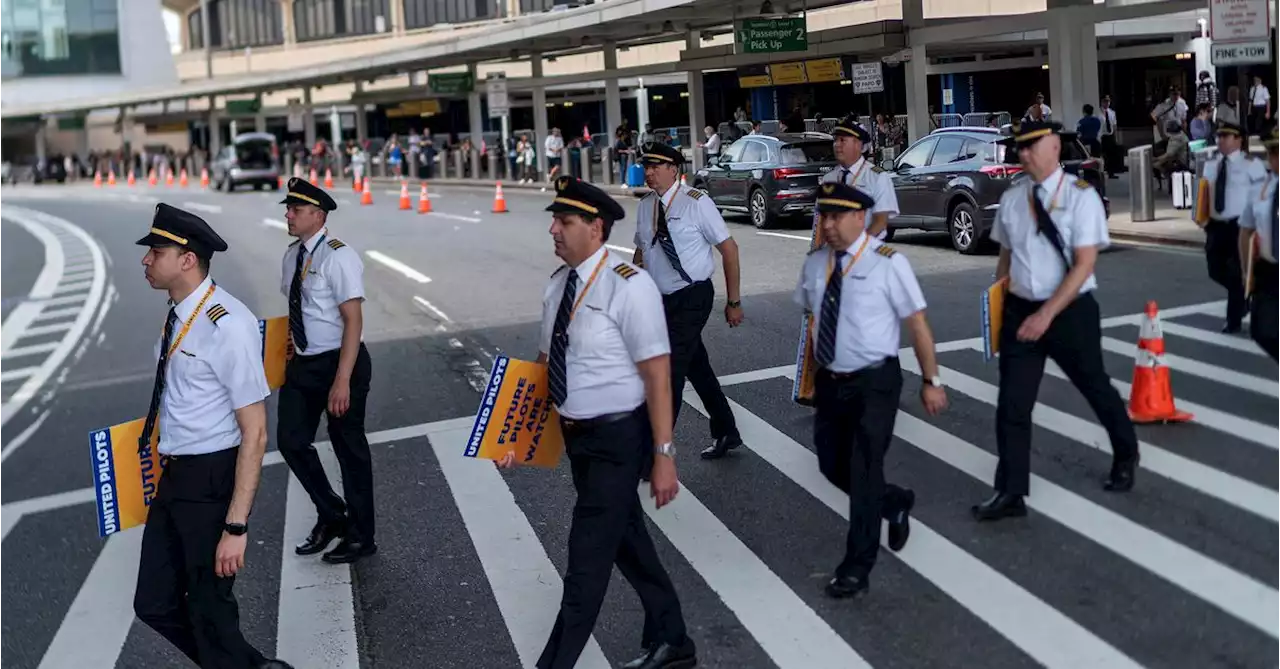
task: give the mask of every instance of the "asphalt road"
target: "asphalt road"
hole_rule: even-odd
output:
[[[682,597],[683,611],[705,667],[816,669],[827,667],[1263,667],[1277,664],[1278,369],[1245,338],[1218,334],[1223,295],[1207,278],[1202,257],[1185,251],[1119,247],[1103,255],[1098,269],[1109,369],[1126,394],[1139,315],[1148,299],[1162,307],[1175,393],[1197,422],[1138,428],[1144,451],[1137,490],[1121,497],[1102,493],[1098,484],[1110,461],[1106,438],[1080,395],[1059,377],[1047,376],[1039,393],[1029,519],[985,526],[972,522],[967,508],[987,495],[994,466],[995,366],[977,353],[978,296],[990,281],[995,258],[958,256],[943,236],[903,235],[895,242],[921,276],[952,406],[944,416],[926,419],[917,399],[918,377],[909,372],[886,475],[918,492],[911,541],[899,555],[883,550],[869,596],[857,603],[828,601],[820,589],[842,553],[848,500],[820,477],[811,449],[811,412],[789,400],[799,316],[789,297],[808,239],[804,229],[761,234],[741,221],[730,225],[743,251],[745,325],[732,331],[714,315],[704,338],[733,403],[747,447],[716,463],[697,458],[709,431],[692,395],[676,429],[683,494],[670,509],[650,510],[650,531]],[[269,455],[253,518],[248,566],[236,585],[244,628],[251,642],[302,667],[503,668],[532,665],[555,618],[573,495],[567,467],[499,473],[460,454],[494,355],[535,356],[541,290],[558,263],[547,235],[549,193],[507,190],[508,214],[491,214],[492,191],[457,187],[432,190],[433,215],[398,211],[395,193],[381,192],[365,207],[345,188],[329,232],[364,254],[367,340],[375,366],[367,421],[374,452],[379,554],[352,567],[323,567],[292,555],[315,514],[276,456]],[[187,666],[159,637],[131,617],[139,531],[97,538],[86,435],[91,430],[144,415],[154,367],[151,348],[164,320],[164,297],[144,284],[137,245],[159,199],[198,211],[227,239],[231,251],[213,260],[213,276],[262,318],[286,314],[279,263],[287,242],[277,193],[41,186],[3,191],[3,462],[0,475],[5,558],[0,568],[0,655],[6,668]],[[616,576],[580,668],[616,665],[636,654],[642,617],[637,598]],[[609,243],[629,254],[634,221],[619,223]]]

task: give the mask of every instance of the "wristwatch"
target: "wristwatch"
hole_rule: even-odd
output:
[[[239,523],[224,523],[224,530],[229,534],[233,536],[240,536],[246,534],[248,530],[247,524]]]
[[[673,443],[669,442],[654,447],[654,451],[655,455],[664,455],[673,459],[674,460],[676,453],[676,449]]]
[[[736,301],[727,301],[727,306],[731,308],[741,308],[741,300]]]
[[[944,387],[942,379],[940,375],[935,374],[935,375],[925,381],[933,387],[940,388]]]

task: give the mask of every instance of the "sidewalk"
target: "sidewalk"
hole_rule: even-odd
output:
[[[460,186],[480,188],[494,188],[498,182],[484,179],[460,178],[436,178],[427,181],[428,185],[453,186]],[[543,182],[523,183],[507,180],[500,180],[504,190],[528,190],[541,191],[552,187],[551,183]],[[615,184],[611,185],[596,184],[607,192],[633,195],[638,198],[650,192],[649,188],[644,186],[632,188]],[[400,179],[392,177],[371,177],[371,188],[398,188],[400,184]],[[412,192],[422,180],[410,180],[409,185]]]
[[[1181,210],[1173,208],[1170,193],[1157,191],[1155,195],[1154,221],[1132,221],[1132,215],[1128,174],[1123,174],[1119,178],[1108,181],[1107,187],[1111,213],[1107,223],[1110,235],[1115,241],[1130,241],[1198,248],[1202,248],[1204,243],[1204,233],[1191,219],[1191,209]]]

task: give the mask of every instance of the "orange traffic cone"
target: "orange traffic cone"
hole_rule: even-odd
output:
[[[428,195],[426,182],[422,182],[420,190],[418,213],[423,214],[431,212],[432,207]]]
[[[369,177],[365,176],[363,184],[363,190],[361,200],[361,205],[372,205],[373,201]]]
[[[313,166],[310,170],[309,183],[314,186],[319,186],[319,183],[316,170]]]
[[[360,178],[353,175],[353,192],[358,194],[362,192],[362,183]]]
[[[333,180],[332,175],[331,168],[326,167],[324,181],[324,188],[329,189],[333,189]]]
[[[494,203],[492,213],[506,213],[508,212],[502,187],[501,182],[497,182],[496,186]]]
[[[1129,405],[1129,414],[1133,423],[1184,422],[1193,420],[1193,415],[1176,409],[1171,386],[1170,372],[1163,360],[1165,349],[1156,301],[1149,301],[1146,306],[1145,317],[1140,333]]]
[[[209,175],[207,167],[202,167],[200,182],[201,189],[206,189],[209,187],[210,181]]]
[[[116,180],[115,175],[113,170],[109,170],[108,173],[107,186],[116,186]]]
[[[278,177],[278,183],[277,188],[280,189],[285,187],[285,177],[281,173]]]
[[[412,210],[412,204],[407,188],[407,181],[402,180],[401,187],[402,185],[399,198],[399,210]]]
[[[154,167],[149,171],[148,184],[153,187],[157,186],[158,180],[157,173]]]
[[[681,185],[687,185],[687,181],[686,176],[685,174],[681,174],[680,177],[680,181]]]
[[[189,185],[188,175],[185,166],[181,171],[179,181],[179,186],[184,188]]]
[[[165,185],[168,187],[172,187],[174,184],[174,176],[170,168],[165,169],[166,176],[165,181]]]
[[[135,173],[133,168],[131,167],[128,172],[127,179],[127,185],[131,187],[135,186],[136,182]]]

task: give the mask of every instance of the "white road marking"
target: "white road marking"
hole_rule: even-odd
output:
[[[66,269],[65,251],[61,242],[51,229],[24,217],[14,217],[9,215],[16,209],[12,207],[4,210],[4,217],[21,226],[41,243],[44,249],[44,264],[26,300],[16,306],[0,328],[0,351],[7,350],[24,335],[33,322],[39,317],[43,308],[41,301],[52,297],[58,285],[64,280]]]
[[[2,450],[0,450],[0,462],[2,462],[30,439],[34,435],[49,416],[49,411],[46,409],[42,414],[18,435],[14,438],[5,442]]]
[[[428,216],[437,217],[471,223],[479,223],[483,220],[479,217],[458,215],[449,213],[433,211],[426,214]]]
[[[83,303],[88,297],[88,293],[81,293],[79,294],[53,298],[42,300],[43,305],[47,308],[52,307]],[[31,328],[26,331],[29,337],[37,328]]]
[[[802,241],[812,243],[812,237],[807,235],[803,236],[798,234],[794,234],[763,231],[757,231],[756,235],[784,238]]]
[[[1042,665],[1052,667],[1121,667],[1137,669],[1140,665],[1062,613],[956,545],[917,519],[913,519],[911,540],[896,557]],[[849,510],[848,496],[826,480],[819,470],[816,455],[764,420],[729,399],[745,445],[780,472],[847,521]],[[707,412],[691,387],[685,393],[683,400],[705,416]]]
[[[378,262],[416,282],[425,284],[431,282],[430,278],[424,275],[405,264],[378,251],[373,250],[369,250],[365,252],[369,258]]]
[[[265,225],[287,231],[288,227],[286,222],[275,219],[268,218],[264,218],[261,222]]]
[[[60,669],[64,667],[114,667],[134,621],[133,603],[144,528],[139,527],[109,537],[84,581],[39,664],[39,669]]]
[[[8,382],[29,377],[39,369],[38,367],[27,367],[16,369],[6,369],[0,372],[0,382]]]
[[[685,487],[665,509],[657,510],[647,483],[642,482],[637,492],[650,519],[693,567],[780,669],[811,669],[815,667],[839,667],[843,669],[870,669],[870,665],[761,560]]]
[[[70,292],[86,291],[92,284],[92,279],[87,280],[78,280],[61,284],[55,292],[55,295]]]
[[[207,213],[218,214],[222,213],[222,207],[218,205],[213,205],[195,202],[184,202],[182,207],[198,211],[202,211]]]
[[[414,301],[428,310],[442,320],[446,322],[452,322],[450,318],[442,311],[420,296],[414,296]]]
[[[40,354],[50,352],[58,348],[60,342],[55,341],[20,347],[11,348],[0,353],[0,358],[7,359]]]
[[[1280,398],[1280,386],[1275,379],[1268,379],[1243,373],[1230,369],[1165,352],[1163,359],[1169,369],[1204,378],[1218,383],[1232,386],[1276,398]],[[1119,354],[1133,355],[1136,350],[1136,343],[1127,343],[1117,339],[1103,336],[1101,341],[1104,350]]]
[[[1242,352],[1249,353],[1265,357],[1266,353],[1252,340],[1234,336],[1219,332],[1215,332],[1196,327],[1188,326],[1177,323],[1163,322],[1163,318],[1161,325],[1163,333],[1200,341]]]
[[[433,430],[427,434],[440,467],[453,494],[455,504],[463,519],[476,554],[480,561],[494,597],[506,624],[507,631],[524,667],[534,666],[552,629],[563,591],[562,579],[502,476],[491,463],[464,457],[463,449],[470,434],[471,421],[468,417],[467,422],[451,430]],[[580,669],[608,669],[610,666],[593,634],[576,665]]]
[[[617,245],[609,244],[604,245],[609,249],[628,254],[634,256],[635,249]]]
[[[70,307],[59,309],[53,309],[41,312],[34,321],[42,321],[69,316],[73,316],[79,314],[82,309],[81,307]],[[74,320],[67,323],[74,326]]]
[[[328,565],[314,556],[299,556],[292,549],[293,544],[309,532],[315,520],[314,506],[298,478],[290,473],[287,492],[279,589],[276,656],[288,659],[298,666],[322,666],[334,669],[359,669],[359,656],[355,628],[351,566],[347,565]],[[335,489],[341,489],[341,472],[331,448],[317,449],[320,460]]]

